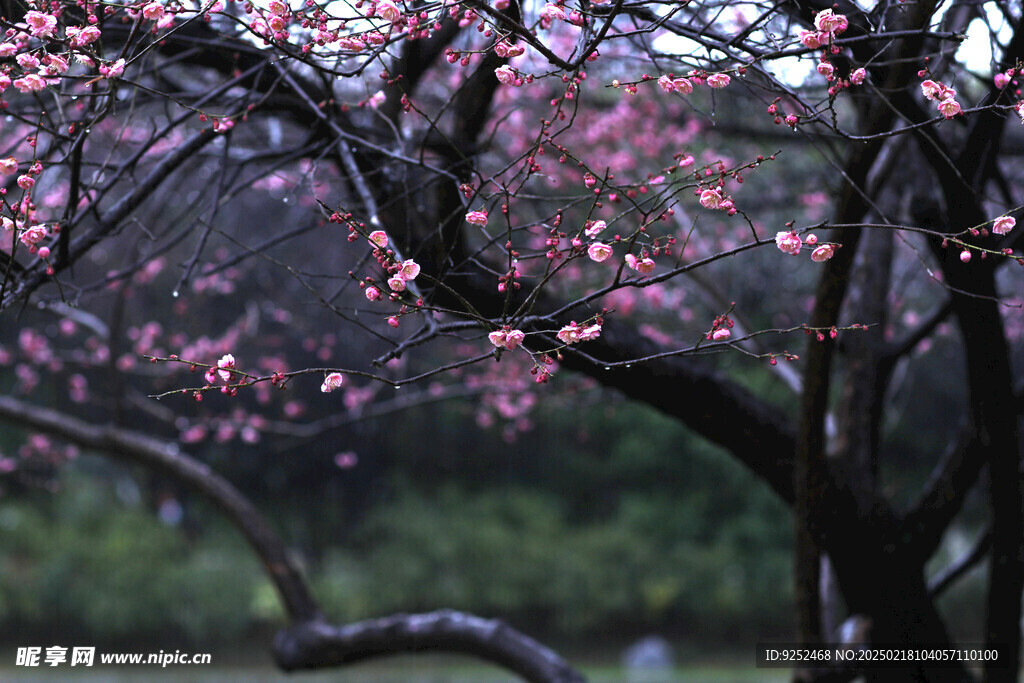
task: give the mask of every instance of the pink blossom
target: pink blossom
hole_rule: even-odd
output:
[[[963,263],[967,263],[971,260],[972,256],[970,250],[964,249],[960,255],[960,259]]]
[[[997,234],[1004,235],[1010,232],[1015,226],[1015,218],[1008,216],[1001,216],[1001,217],[994,219],[992,231]]]
[[[1005,73],[1001,72],[994,75],[994,81],[995,87],[1001,90],[1007,86],[1011,80],[1011,77]]]
[[[722,203],[723,198],[719,189],[715,188],[716,189],[707,189],[701,192],[699,201],[702,206],[711,209],[719,209]]]
[[[541,16],[549,21],[556,20],[565,20],[566,16],[564,8],[555,4],[549,3],[541,10]]]
[[[598,242],[591,244],[588,248],[588,255],[591,260],[599,263],[604,261],[611,257],[613,252],[612,247],[603,243]]]
[[[395,316],[389,316],[387,320],[388,325],[394,328],[399,327],[399,319]]]
[[[570,324],[563,327],[556,335],[559,340],[566,344],[573,344],[580,341],[580,334],[581,330],[574,321]]]
[[[649,256],[641,259],[637,260],[635,268],[638,272],[645,275],[651,273],[656,267],[655,262]]]
[[[154,1],[144,6],[142,10],[143,17],[148,20],[158,20],[164,15],[165,10],[162,4],[158,1]]]
[[[798,255],[802,244],[802,240],[795,232],[789,231],[782,231],[777,233],[776,238],[776,243],[778,248],[785,253],[793,255]]]
[[[387,247],[389,243],[387,235],[383,230],[378,230],[370,233],[369,236],[370,245],[383,249]]]
[[[12,82],[15,88],[24,93],[39,91],[45,88],[47,84],[43,77],[37,74],[29,74]]]
[[[31,34],[37,37],[49,37],[53,35],[57,26],[57,21],[56,17],[36,11],[30,11],[26,13],[24,18],[29,27]]]
[[[673,84],[676,90],[682,94],[690,94],[693,90],[693,86],[690,80],[686,78],[677,78],[673,80]]]
[[[35,185],[35,180],[32,176],[27,174],[23,174],[17,178],[17,184],[21,189],[26,190],[30,189]]]
[[[599,337],[601,333],[602,328],[601,324],[594,324],[586,327],[579,331],[578,336],[579,342],[590,341]]]
[[[836,34],[841,33],[848,28],[848,20],[844,15],[836,14],[830,9],[826,9],[819,13],[815,19],[815,26],[820,31]]]
[[[367,104],[371,109],[376,109],[382,104],[386,101],[387,95],[382,91],[378,91],[367,100]]]
[[[7,176],[13,175],[18,172],[18,161],[12,156],[0,160],[0,174]]]
[[[289,10],[289,5],[282,0],[270,0],[267,6],[271,13],[275,15],[282,16],[288,14]]]
[[[343,49],[357,52],[362,50],[367,46],[360,36],[344,36],[338,39],[339,46]]]
[[[819,48],[822,44],[819,38],[819,33],[815,31],[809,31],[805,30],[800,32],[800,42],[806,47],[813,50]]]
[[[17,63],[25,70],[31,70],[37,68],[41,61],[34,55],[30,53],[21,53],[16,58]]]
[[[706,83],[712,88],[717,89],[724,88],[730,84],[731,78],[727,74],[721,73],[709,75]]]
[[[232,373],[231,372],[235,367],[235,360],[232,354],[225,354],[217,363],[217,373],[222,381],[226,382],[230,381]]]
[[[517,329],[515,330],[497,330],[488,334],[489,341],[496,347],[505,349],[511,351],[521,345],[525,338],[525,333]]]
[[[376,6],[375,13],[376,15],[393,24],[399,22],[402,16],[402,12],[394,3],[389,0],[381,0]]]
[[[381,292],[377,287],[373,286],[366,287],[365,294],[366,298],[370,301],[375,301],[380,300],[383,296]]]
[[[124,74],[125,62],[123,58],[117,60],[109,65],[100,65],[98,70],[103,77],[107,79],[117,78]]]
[[[605,230],[607,227],[606,221],[601,220],[588,222],[584,229],[584,233],[586,237],[591,238],[595,237]]]
[[[817,236],[813,233],[808,235],[804,240],[804,243],[810,246],[813,246],[817,244],[818,240]]]
[[[505,348],[510,351],[522,344],[525,338],[525,333],[517,329],[509,331],[506,336],[505,344]]]
[[[0,44],[0,58],[9,58],[15,56],[17,53],[18,48],[15,44],[7,42]]]
[[[941,95],[943,86],[942,85],[931,80],[924,80],[921,85],[922,93],[926,99],[933,100],[939,100]]]
[[[34,225],[24,230],[19,237],[20,241],[27,246],[31,246],[36,244],[46,238],[48,234],[48,229],[43,225]]]
[[[99,39],[101,33],[98,27],[92,25],[83,28],[67,27],[66,31],[71,41],[71,47],[81,47],[92,43]]]
[[[863,83],[866,78],[866,71],[863,67],[855,70],[850,74],[850,80],[852,84],[858,85]]]
[[[505,85],[515,85],[517,76],[516,72],[508,65],[502,65],[502,66],[494,70],[495,75],[499,82]]]
[[[395,292],[400,292],[405,291],[407,286],[405,279],[397,275],[395,277],[389,278],[387,282],[390,289]]]
[[[59,74],[67,71],[69,67],[67,60],[60,56],[56,55],[46,55],[43,60],[46,66],[46,71],[51,74]]]
[[[961,106],[956,100],[950,99],[946,99],[941,101],[937,107],[938,110],[947,120],[952,118],[961,113]]]
[[[504,40],[499,40],[494,46],[494,51],[499,57],[506,58],[510,58],[522,55],[526,51],[524,46],[516,44],[511,44]]]
[[[679,168],[685,168],[690,166],[694,164],[696,159],[691,155],[687,155],[680,159],[678,164]]]
[[[465,219],[468,223],[480,226],[485,226],[487,223],[488,215],[486,211],[481,210],[479,211],[471,211],[466,214]]]
[[[715,341],[722,341],[731,337],[731,332],[728,328],[724,327],[720,327],[713,331],[711,338]]]
[[[825,77],[826,79],[831,80],[834,76],[834,66],[830,62],[824,61],[818,62],[817,69],[818,73]]]
[[[322,393],[329,393],[341,387],[343,383],[344,378],[342,374],[336,372],[328,374],[322,384],[321,389]]]
[[[165,30],[173,25],[175,20],[175,15],[172,13],[165,13],[156,23],[156,27],[161,30]],[[219,0],[212,5],[204,16],[208,16],[212,13],[217,13],[223,11],[223,0]]]
[[[669,93],[674,92],[679,92],[683,94],[690,94],[693,90],[693,86],[690,80],[686,78],[673,78],[667,75],[663,75],[658,80],[658,84],[664,91]]]
[[[820,262],[828,260],[834,256],[835,250],[833,245],[829,244],[823,244],[814,249],[811,255],[812,260],[816,262]]]
[[[398,274],[401,278],[407,281],[411,281],[415,279],[421,271],[421,267],[415,261],[410,259],[402,262]]]
[[[498,348],[504,347],[507,337],[507,332],[504,330],[496,330],[488,334],[488,338],[492,345]]]

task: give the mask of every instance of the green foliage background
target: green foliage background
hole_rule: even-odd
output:
[[[785,634],[790,627],[790,525],[788,512],[759,482],[725,456],[652,411],[604,397],[582,413],[568,408],[545,411],[536,429],[507,444],[499,432],[467,432],[468,410],[451,404],[420,409],[402,420],[436,423],[435,437],[425,444],[414,429],[372,431],[388,438],[367,449],[354,471],[333,470],[334,484],[324,486],[323,471],[310,466],[306,490],[293,481],[281,497],[265,484],[247,490],[301,554],[316,591],[332,619],[343,622],[395,612],[449,607],[506,619],[530,633],[564,643],[621,642],[653,630],[703,642],[751,642],[767,634]],[[282,617],[273,589],[244,543],[209,507],[184,495],[186,522],[177,528],[158,521],[153,494],[164,483],[92,456],[84,456],[64,469],[58,494],[31,491],[9,494],[0,504],[0,531],[6,539],[0,558],[0,628],[8,634],[120,644],[153,642],[163,648],[202,645],[229,648],[279,623]],[[251,475],[245,462],[218,458],[217,469],[245,483]]]

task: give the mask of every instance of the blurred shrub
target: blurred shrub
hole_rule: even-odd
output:
[[[261,568],[235,533],[214,522],[195,543],[188,542],[181,530],[161,523],[151,511],[112,500],[110,488],[86,477],[73,477],[59,494],[44,500],[0,502],[0,526],[8,542],[0,557],[0,627],[9,632],[52,633],[63,638],[84,638],[91,643],[156,641],[163,647],[184,643],[209,645],[237,639],[251,621],[250,609]]]

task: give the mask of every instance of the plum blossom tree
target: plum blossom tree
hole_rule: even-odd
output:
[[[985,643],[1002,648],[1000,662],[985,664],[984,681],[1015,681],[1019,662],[1024,543],[1018,418],[1022,389],[1010,362],[1021,340],[1018,262],[1021,167],[1016,158],[1024,36],[1020,6],[1002,1],[826,3],[819,0],[642,2],[315,2],[32,2],[4,5],[1,82],[4,109],[0,308],[5,320],[0,362],[11,369],[14,396],[0,400],[0,415],[46,433],[160,469],[212,499],[244,532],[274,578],[293,625],[274,644],[284,668],[327,666],[409,649],[449,649],[483,656],[535,680],[576,680],[580,676],[550,650],[498,623],[456,613],[395,617],[343,627],[329,626],[271,528],[231,486],[178,448],[297,430],[303,406],[283,404],[284,420],[272,419],[274,388],[321,385],[320,403],[344,396],[344,411],[362,410],[381,386],[463,381],[465,371],[502,372],[551,392],[573,372],[657,407],[730,452],[792,506],[797,534],[796,590],[802,640],[828,640],[836,615],[823,608],[822,585],[835,585],[848,613],[869,618],[874,642],[941,645],[952,642],[935,600],[950,581],[988,554]],[[962,424],[944,426],[945,454],[932,438],[901,446],[934,467],[931,478],[893,497],[885,478],[890,402],[904,366],[918,362],[951,320],[956,323],[964,392]],[[974,489],[988,499],[990,521],[974,552],[930,581],[925,567]],[[869,670],[868,680],[964,680],[967,669],[922,665],[911,671]],[[741,381],[760,372],[790,393],[782,408]],[[163,441],[131,431],[127,416],[138,411],[167,425]],[[41,378],[66,382],[68,394],[47,409]],[[249,303],[238,310],[223,301],[241,286]],[[744,368],[727,374],[715,360],[734,355]],[[802,672],[812,677],[852,677],[858,670]],[[744,259],[745,277],[726,268]]]

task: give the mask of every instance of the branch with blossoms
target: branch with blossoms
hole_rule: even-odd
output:
[[[27,393],[63,363],[82,369],[68,389],[80,398],[89,368],[128,373],[141,353],[162,365],[135,378],[158,396],[267,393],[301,374],[316,376],[322,391],[350,393],[345,376],[398,386],[492,361],[544,382],[560,367],[579,372],[667,411],[733,452],[789,502],[796,498],[791,454],[798,445],[820,443],[723,372],[700,365],[699,355],[730,351],[769,360],[798,358],[797,341],[809,334],[810,380],[829,376],[828,351],[858,326],[839,324],[842,293],[822,297],[822,318],[807,318],[797,303],[808,281],[852,266],[862,229],[896,230],[908,264],[926,275],[911,290],[924,299],[941,272],[944,298],[987,306],[1007,299],[985,281],[997,265],[1020,257],[1015,162],[999,150],[1003,120],[1024,115],[1019,93],[1023,34],[989,26],[992,72],[956,60],[977,12],[960,3],[939,17],[926,5],[880,5],[868,13],[854,4],[689,1],[668,6],[567,0],[525,6],[501,0],[408,6],[388,0],[317,6],[275,0],[262,4],[29,5],[9,15],[0,47],[0,104],[11,118],[4,130],[1,305],[10,315],[23,303],[78,305],[110,320],[111,339],[52,352],[35,332],[8,342],[18,390]],[[949,223],[927,221],[893,198],[912,184],[877,161],[878,150],[901,135],[907,159],[916,140],[948,203]],[[710,303],[679,278],[698,269],[720,282],[723,298]],[[205,385],[161,393],[178,378],[164,372],[172,363],[201,369]],[[764,133],[800,141],[801,154],[763,155]],[[250,322],[209,339],[243,297]],[[840,198],[831,222],[802,200],[812,194]],[[292,347],[270,356],[258,325],[270,325]],[[735,301],[753,319],[740,334],[723,302]],[[774,290],[743,300],[735,290],[743,281]],[[951,302],[967,331],[987,324]],[[152,314],[167,313],[162,331],[132,319]],[[983,13],[1012,17],[1014,7],[986,2]],[[368,346],[349,353],[353,330],[366,337]],[[727,266],[734,256],[752,269],[750,278]],[[991,405],[975,416],[993,434]],[[768,343],[752,352],[740,343],[758,335]],[[650,397],[686,393],[670,407]],[[122,354],[118,330],[137,336]],[[999,378],[980,377],[971,386],[992,387]],[[345,225],[356,248],[344,250]],[[381,365],[418,358],[400,369]]]

